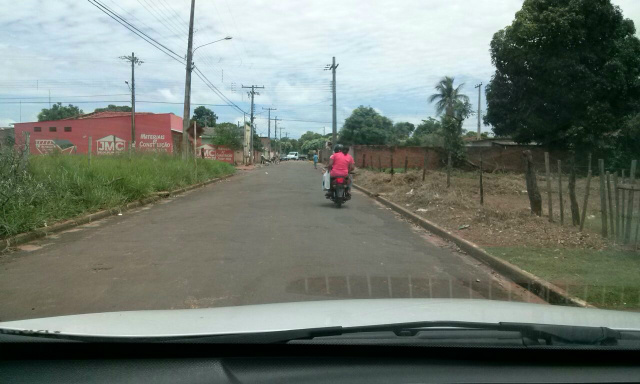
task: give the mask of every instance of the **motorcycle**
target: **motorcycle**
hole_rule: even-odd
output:
[[[332,177],[330,183],[331,187],[330,192],[330,195],[327,197],[332,200],[336,205],[339,208],[351,198],[349,191],[349,177]]]

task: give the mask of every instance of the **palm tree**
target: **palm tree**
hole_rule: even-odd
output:
[[[429,102],[432,103],[437,100],[436,107],[436,111],[438,115],[442,114],[444,112],[449,117],[454,117],[456,106],[460,103],[469,103],[469,97],[463,94],[462,95],[461,90],[465,83],[459,85],[454,89],[454,77],[445,76],[435,87],[437,93],[432,94],[429,98]]]

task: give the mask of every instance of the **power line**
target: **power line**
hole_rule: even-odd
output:
[[[181,64],[184,64],[184,60],[172,50],[140,30],[113,11],[97,0],[86,0],[108,16],[129,30],[147,42],[154,47]]]
[[[194,66],[194,71],[199,78],[215,93],[224,101],[226,101],[230,105],[236,108],[240,113],[247,113],[227,97],[216,87],[211,82],[200,70],[197,66]]]

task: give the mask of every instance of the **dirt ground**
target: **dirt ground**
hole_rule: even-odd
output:
[[[524,177],[522,174],[502,173],[483,174],[484,204],[480,206],[479,177],[477,172],[452,172],[451,188],[446,188],[446,173],[438,171],[428,171],[422,183],[422,171],[415,170],[393,175],[369,170],[359,170],[356,179],[356,183],[401,205],[483,247],[517,246],[521,247],[605,249],[611,242],[601,237],[599,182],[596,177],[591,180],[590,197],[584,231],[580,232],[571,223],[568,193],[568,180],[563,178],[564,225],[560,226],[560,213],[557,178],[552,178],[552,183],[554,223],[550,223],[548,214],[546,180],[543,175],[538,175],[538,184],[543,200],[543,217],[531,215]],[[586,179],[578,179],[576,185],[576,193],[580,207],[584,198]]]

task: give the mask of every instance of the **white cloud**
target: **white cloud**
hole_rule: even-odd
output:
[[[197,1],[195,47],[230,34],[234,39],[198,48],[193,61],[215,86],[244,111],[249,111],[249,100],[242,85],[265,85],[256,98],[256,113],[268,106],[278,108],[277,114],[291,137],[331,125],[331,72],[322,68],[337,56],[338,127],[358,105],[367,105],[382,110],[393,120],[418,121],[434,114],[433,107],[426,101],[435,84],[444,74],[466,83],[465,91],[475,100],[473,85],[479,82],[488,83],[493,70],[489,55],[489,43],[494,33],[509,24],[522,4],[522,0],[378,0],[366,3],[354,0],[259,0],[248,2],[219,0],[210,2]],[[81,95],[117,95],[129,92],[123,81],[130,79],[130,67],[117,57],[134,52],[146,62],[135,70],[140,111],[183,113],[181,105],[141,103],[147,101],[182,102],[184,95],[184,65],[174,61],[102,13],[88,2],[21,0],[10,8],[4,4],[0,17],[4,39],[0,45],[3,67],[0,77],[0,97],[29,97],[31,101],[46,101],[50,89],[53,101],[96,100],[80,104],[85,111],[105,105],[104,101],[127,101],[127,96],[99,96],[81,99],[70,97]],[[182,57],[185,53],[189,5],[187,0],[153,2],[130,0],[100,0]],[[192,102],[219,105],[225,103],[194,74],[192,93]],[[628,17],[640,24],[640,3],[636,0],[614,0]],[[214,106],[221,121],[243,121],[239,110],[228,106]],[[18,105],[0,103],[0,118],[19,120],[20,113]],[[22,104],[22,120],[34,119],[44,104]],[[464,123],[468,130],[476,125],[473,118]],[[266,122],[260,114],[259,125],[266,128]]]

